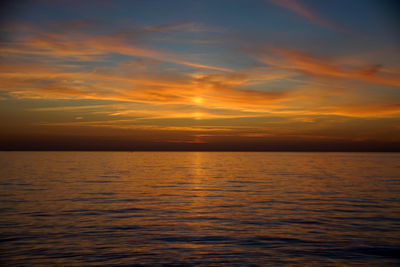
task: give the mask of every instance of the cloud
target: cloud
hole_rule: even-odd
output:
[[[33,110],[44,112],[75,112],[71,118],[82,118],[73,121],[73,126],[105,127],[122,129],[177,130],[172,126],[154,126],[152,122],[171,120],[201,124],[205,122],[223,122],[235,120],[250,124],[252,119],[260,123],[272,117],[280,118],[284,126],[288,118],[297,119],[298,123],[309,124],[316,123],[315,116],[339,116],[353,118],[392,118],[398,116],[398,107],[384,102],[350,104],[346,99],[350,94],[344,90],[336,90],[330,81],[343,80],[352,80],[382,85],[399,85],[398,70],[380,64],[352,65],[314,56],[291,49],[277,48],[268,48],[266,52],[257,56],[258,60],[270,66],[254,67],[241,70],[233,70],[189,61],[183,56],[145,46],[134,39],[127,37],[127,33],[109,34],[101,36],[76,32],[72,35],[69,31],[57,33],[53,32],[42,32],[21,38],[22,44],[0,48],[11,53],[0,64],[0,89],[17,99],[32,98],[52,100],[63,99],[81,100],[87,99],[109,101],[110,105],[44,107]],[[328,81],[323,89],[319,88],[323,82],[315,83],[305,80],[303,85],[290,85],[299,73],[312,78],[322,78]],[[115,54],[133,57],[130,61],[116,62],[106,61],[106,56]],[[258,129],[253,132],[241,132],[242,136],[252,138],[267,136],[273,133],[260,133]],[[181,71],[167,66],[161,62],[169,62],[194,68]],[[194,131],[211,131],[219,126],[211,126],[208,128],[188,127]],[[94,122],[87,122],[88,115],[100,117],[108,120]],[[72,126],[71,122],[52,123],[42,124],[64,127]],[[103,64],[86,63],[81,61],[91,59],[104,60]],[[158,31],[173,31],[175,26],[170,25]],[[41,57],[23,57],[34,54]],[[176,26],[178,30],[189,26]],[[283,133],[275,128],[274,133]],[[333,95],[336,103],[331,103]],[[270,84],[279,84],[278,88]],[[182,125],[178,129],[184,129]]]
[[[249,111],[270,109],[271,105],[279,103],[292,97],[288,91],[258,91],[241,88],[255,83],[283,78],[285,74],[271,73],[264,73],[260,71],[246,72],[204,74],[198,73],[186,74],[174,71],[163,71],[155,66],[149,69],[143,68],[129,68],[127,64],[123,64],[113,67],[104,67],[94,70],[84,70],[78,64],[76,70],[70,65],[58,65],[54,66],[47,64],[35,66],[29,63],[0,64],[0,89],[19,98],[27,97],[90,99],[136,102],[159,105],[181,105]]]
[[[90,99],[111,101],[102,105],[45,107],[32,109],[36,111],[46,112],[63,111],[79,111],[79,115],[84,117],[88,114],[100,114],[117,118],[129,118],[153,120],[160,119],[172,119],[217,120],[276,116],[287,118],[298,116],[338,116],[366,118],[371,117],[395,117],[399,115],[399,107],[383,99],[377,100],[376,104],[349,104],[350,97],[355,97],[347,91],[336,91],[330,88],[314,89],[308,84],[302,85],[290,90],[269,91],[265,90],[249,90],[247,86],[262,86],[270,82],[291,77],[287,70],[278,71],[267,68],[259,68],[230,73],[217,73],[207,74],[199,72],[185,74],[177,71],[164,71],[156,64],[148,68],[135,68],[135,62],[83,71],[81,65],[55,65],[26,63],[14,63],[6,62],[0,65],[0,89],[17,98],[62,99]],[[314,76],[342,78],[354,78],[332,63],[302,54],[289,54],[288,59],[279,61],[279,68],[290,68]],[[379,75],[382,67],[378,66],[371,70],[360,70],[355,77],[370,80],[366,77]],[[333,104],[331,99],[333,95],[338,100]],[[307,122],[314,122],[313,118],[307,117]]]
[[[23,37],[19,40],[11,45],[3,46],[0,47],[0,52],[5,54],[36,55],[86,61],[91,60],[95,60],[99,57],[115,54],[152,59],[196,68],[214,70],[226,72],[233,71],[226,68],[198,63],[187,60],[182,56],[177,54],[152,48],[141,46],[132,42],[131,37],[128,38],[126,34],[121,33],[105,35],[98,35],[78,33],[73,33],[42,32]]]
[[[311,8],[306,5],[299,0],[268,0],[268,2],[286,9],[295,13],[305,18],[309,21],[322,27],[342,33],[349,33],[349,31],[341,27],[335,23],[314,12]]]
[[[348,79],[370,83],[387,85],[392,86],[400,86],[400,79],[396,72],[390,68],[377,64],[366,66],[361,68],[356,68],[352,66],[343,66],[330,60],[313,56],[293,49],[275,48],[268,48],[267,50],[270,54],[259,55],[258,60],[266,64],[280,69],[289,70],[294,70],[309,76],[331,78]]]
[[[86,110],[90,110],[94,109],[95,110],[106,108],[115,107],[115,105],[111,105],[109,104],[107,105],[89,105],[81,106],[83,105],[77,106],[59,106],[53,107],[33,108],[28,110],[33,111],[46,112],[51,111],[69,111]]]
[[[170,131],[198,132],[216,132],[223,131],[221,132],[230,131],[234,129],[225,127],[205,126],[198,126],[194,127],[186,126],[166,126],[158,125],[142,124],[138,124],[134,121],[130,120],[112,120],[108,121],[83,121],[61,122],[41,122],[37,125],[43,126],[66,127],[92,127],[109,128],[131,130],[137,129],[140,130],[147,130]]]
[[[376,117],[381,118],[387,117],[388,118],[395,118],[400,116],[400,104],[388,104],[386,105],[357,105],[347,106],[327,107],[315,110],[315,112],[320,114],[331,115],[337,115],[353,117],[365,117],[372,118]]]
[[[192,73],[186,74],[173,71],[162,71],[157,69],[156,65],[151,68],[126,68],[132,64],[126,63],[111,67],[100,68],[95,71],[83,71],[79,65],[75,68],[71,65],[33,65],[29,63],[10,64],[0,65],[0,89],[17,98],[66,99],[90,99],[111,101],[109,105],[68,106],[36,108],[35,111],[49,112],[60,111],[82,111],[116,117],[131,117],[149,119],[185,118],[199,120],[262,117],[274,115],[284,117],[315,115],[334,115],[352,117],[392,117],[398,115],[398,106],[379,102],[375,105],[351,105],[337,101],[333,107],[330,96],[349,98],[349,92],[343,91],[337,92],[328,88],[313,90],[308,84],[284,91],[250,90],[245,88],[255,84],[263,85],[268,82],[283,79],[289,75],[286,71],[272,71],[267,68],[260,68],[234,73]],[[327,62],[300,54],[289,54],[289,62],[279,61],[279,67],[291,68],[314,75],[345,78],[353,77]],[[369,81],[368,75],[376,76],[381,67],[376,67],[371,73],[356,74],[356,78],[361,77]]]
[[[177,31],[188,32],[221,32],[225,31],[221,27],[209,26],[199,22],[185,22],[183,23],[163,24],[164,25],[148,26],[143,28],[144,31],[153,32],[158,32],[156,33],[165,32]]]

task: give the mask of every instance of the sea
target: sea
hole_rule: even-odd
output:
[[[400,266],[400,153],[213,152],[0,152],[0,265],[5,266]]]

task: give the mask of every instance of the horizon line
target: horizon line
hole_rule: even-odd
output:
[[[29,149],[24,150],[18,149],[9,149],[5,150],[0,148],[0,152],[277,152],[300,153],[400,153],[400,150],[148,150],[139,150],[141,149],[135,150],[100,150],[102,149],[97,150],[93,149],[94,150],[84,149],[80,150],[74,149],[53,149],[55,150],[47,149],[33,149],[29,150]]]

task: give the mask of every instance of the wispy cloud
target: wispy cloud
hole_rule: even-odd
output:
[[[276,49],[272,53],[279,56],[279,60],[266,60],[273,68],[257,68],[231,73],[220,72],[211,74],[198,72],[186,74],[175,71],[159,71],[156,66],[137,68],[135,62],[99,68],[95,70],[83,71],[81,66],[67,65],[33,65],[26,63],[0,65],[0,89],[17,98],[64,99],[83,99],[106,100],[112,102],[103,105],[43,107],[34,109],[34,111],[48,112],[61,111],[76,111],[81,116],[89,114],[100,114],[113,117],[116,122],[120,118],[149,119],[191,119],[198,120],[250,118],[272,116],[284,117],[330,115],[365,118],[370,117],[398,117],[398,105],[383,102],[375,104],[349,104],[350,91],[336,91],[331,88],[313,89],[309,84],[298,86],[290,90],[249,90],[248,86],[267,86],[270,81],[274,82],[291,77],[290,70],[312,76],[357,80],[376,83],[393,84],[394,80],[381,77],[379,68],[367,71],[363,70],[347,70],[328,61],[290,50]],[[338,100],[334,106],[330,100],[333,95]],[[307,117],[307,122],[313,122],[313,118]]]
[[[54,68],[49,65],[34,67],[30,64],[20,63],[0,67],[0,78],[1,82],[0,89],[19,98],[28,97],[57,98],[74,98],[137,102],[161,105],[182,105],[251,111],[255,109],[260,109],[264,110],[268,107],[294,97],[285,91],[257,91],[241,88],[247,84],[252,84],[282,78],[285,74],[258,72],[246,72],[211,74],[185,74],[177,72],[167,72],[161,73],[153,69],[146,69],[126,68],[126,64],[114,67],[100,68],[95,71],[84,71],[79,67],[75,70],[69,65],[64,68],[60,65]]]
[[[308,6],[300,0],[268,0],[268,2],[286,9],[295,13],[303,17],[309,21],[322,27],[342,33],[350,33],[349,31],[319,14],[314,11]]]
[[[324,114],[329,115],[335,115],[355,117],[367,117],[372,118],[376,117],[380,118],[384,117],[391,118],[395,118],[400,116],[400,104],[393,104],[389,105],[357,105],[345,106],[329,107],[323,108],[316,110],[316,113]]]
[[[62,106],[50,107],[34,108],[28,110],[32,111],[46,112],[51,111],[71,111],[90,110],[96,110],[106,108],[115,107],[115,105],[109,104],[107,105],[89,105],[81,106],[83,105],[77,106],[79,105],[73,106]]]
[[[64,32],[60,33],[54,32],[42,32],[30,34],[29,36],[22,37],[14,43],[0,47],[0,52],[5,54],[36,55],[86,61],[91,60],[95,60],[99,57],[103,57],[108,55],[117,54],[135,57],[146,58],[197,68],[229,72],[233,70],[221,67],[198,63],[187,60],[184,56],[174,53],[143,46],[132,42],[132,38],[120,33],[105,35],[100,35],[77,33],[70,34]]]
[[[167,126],[157,125],[143,124],[139,124],[134,121],[130,120],[112,120],[108,121],[84,121],[62,122],[42,122],[37,124],[43,126],[66,127],[89,127],[110,128],[131,130],[134,129],[147,130],[170,131],[198,132],[208,132],[231,131],[234,129],[227,127],[205,126],[189,127],[191,126]]]
[[[306,75],[317,77],[323,77],[355,80],[369,83],[393,86],[400,86],[400,80],[396,70],[388,67],[383,68],[383,66],[379,64],[370,65],[359,68],[351,66],[342,66],[340,63],[327,59],[310,55],[293,49],[275,48],[269,48],[265,54],[258,56],[258,60],[268,65],[287,70],[294,70]]]
[[[164,25],[148,26],[143,28],[143,30],[151,32],[167,32],[173,31],[194,32],[221,32],[225,31],[223,28],[214,26],[209,26],[199,22],[182,22],[184,23],[163,24]]]

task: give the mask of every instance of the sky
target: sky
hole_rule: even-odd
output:
[[[7,2],[1,7],[0,32],[0,149],[7,150],[238,150],[373,151],[400,151],[400,35],[396,1],[366,0],[339,0],[331,1],[309,0],[170,0],[25,0]]]

